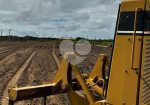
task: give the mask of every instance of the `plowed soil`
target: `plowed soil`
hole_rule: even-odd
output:
[[[0,101],[0,105],[4,105],[3,100],[4,97],[6,93],[8,88],[11,87],[18,86],[16,87],[31,86],[40,85],[44,83],[45,82],[50,83],[56,73],[57,67],[57,65],[54,59],[52,54],[53,50],[53,43],[32,42],[0,42]],[[91,52],[87,57],[85,61],[78,65],[79,69],[82,71],[90,72],[92,69],[100,53],[107,53],[109,57],[111,54],[111,48],[105,48],[97,46],[96,46],[94,47],[93,47]],[[67,105],[69,104],[69,100],[66,94],[61,94],[53,96],[49,96],[47,100],[47,105]],[[41,99],[37,98],[38,99],[34,99],[18,102],[14,104],[16,105],[41,105]],[[55,51],[60,63],[62,58],[60,53],[59,52],[59,47],[57,44],[56,49]],[[15,77],[18,72],[18,75],[16,79],[17,79],[15,83],[10,83]],[[27,61],[30,57],[33,54],[32,58],[30,59],[28,63],[27,62]],[[20,68],[24,68],[21,72]],[[9,86],[9,84],[12,84],[13,86]]]

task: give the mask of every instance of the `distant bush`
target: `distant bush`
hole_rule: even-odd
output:
[[[0,36],[0,41],[35,41],[46,42],[50,41],[48,42],[58,42],[59,45],[63,39],[64,40],[65,39],[53,38],[48,38],[40,37],[40,38],[32,36],[27,35],[27,36],[22,37],[16,36]],[[105,45],[109,45],[113,43],[113,40],[111,39],[97,39],[93,40],[87,39],[86,40],[90,41],[90,43],[94,45],[97,44]],[[73,40],[75,42],[76,42],[82,39],[85,39],[85,38],[78,37],[75,39],[70,39]]]
[[[27,36],[22,37],[16,36],[0,36],[0,41],[8,41],[6,40],[11,41],[46,41],[59,40],[55,38],[40,38],[27,35]]]

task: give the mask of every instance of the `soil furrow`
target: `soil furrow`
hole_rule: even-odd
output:
[[[28,49],[26,50],[21,50],[14,53],[7,57],[1,61],[0,62],[0,85],[1,83],[0,88],[0,94],[2,97],[2,94],[4,91],[8,83],[11,79],[16,73],[21,66],[29,56],[32,52],[34,50]],[[1,97],[0,99],[1,101]]]
[[[51,82],[56,72],[57,67],[54,59],[52,55],[53,50],[53,46],[51,45],[48,46],[40,50],[34,57],[27,71],[26,69],[26,72],[24,72],[21,78],[20,78],[18,86],[20,87],[25,86],[29,86],[29,85],[31,86],[40,85],[44,82]],[[66,100],[66,96],[62,95],[62,94],[58,95],[48,97],[47,101],[47,105],[64,105],[68,104],[68,101]],[[41,100],[38,98],[36,99],[32,99],[27,101],[19,102],[18,101],[17,105],[39,105],[41,104]]]

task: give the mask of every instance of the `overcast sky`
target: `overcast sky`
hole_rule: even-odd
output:
[[[92,38],[96,37],[97,38],[113,38],[118,7],[120,0],[0,0],[0,29],[2,29],[4,35],[8,34],[8,29],[13,29],[12,34],[25,36],[26,35],[31,35],[35,36],[39,33],[40,36],[44,36],[46,37],[51,36],[56,37],[56,36],[60,37],[65,36],[75,37],[80,36]]]

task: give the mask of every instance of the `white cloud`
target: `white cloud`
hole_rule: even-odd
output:
[[[96,35],[100,35],[98,37],[108,38],[112,38],[114,33],[116,17],[117,15],[117,11],[120,0],[68,0],[0,0],[0,28],[13,28],[14,33],[19,35],[22,33],[23,35],[27,34],[27,33],[32,35],[37,33],[37,31],[43,34],[67,35],[74,36],[78,34],[79,36],[83,36],[86,34],[92,37]]]

